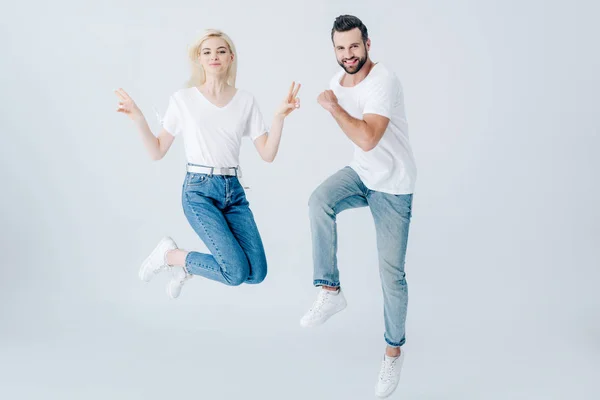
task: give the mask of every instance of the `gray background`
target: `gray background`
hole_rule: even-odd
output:
[[[405,366],[400,387],[392,399],[591,399],[600,396],[596,380],[600,367],[599,279],[600,195],[597,182],[599,134],[597,118],[599,6],[591,1],[380,1],[278,2],[119,1],[87,2],[58,0],[53,2],[23,1],[3,6],[0,40],[2,227],[2,265],[0,276],[0,397],[15,399],[151,399],[178,398],[242,399],[358,399],[371,398],[384,346],[382,308],[372,219],[367,209],[344,212],[339,218],[341,277],[350,307],[318,330],[301,330],[298,320],[314,300],[307,201],[312,189],[351,159],[352,146],[315,99],[338,68],[328,35],[334,18],[343,12],[358,15],[370,29],[373,59],[387,64],[403,81],[412,142],[419,169],[407,263],[410,298]],[[288,118],[278,159],[271,165],[262,162],[248,140],[244,144],[241,161],[252,189],[248,194],[267,250],[270,272],[263,285],[230,288],[199,278],[190,281],[177,301],[167,299],[164,275],[145,286],[137,279],[137,268],[163,234],[171,234],[182,248],[204,250],[181,212],[180,194],[185,162],[181,139],[176,141],[163,161],[151,162],[132,123],[116,111],[115,88],[124,87],[140,105],[155,131],[159,128],[151,107],[165,111],[168,97],[187,80],[186,47],[202,29],[212,27],[226,30],[239,49],[238,86],[254,93],[268,122],[292,80],[301,81],[303,108]]]

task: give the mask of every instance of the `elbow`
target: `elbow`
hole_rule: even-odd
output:
[[[365,152],[368,152],[372,150],[376,147],[375,145],[367,144],[362,144],[358,146]]]
[[[368,152],[374,149],[378,144],[383,135],[375,132],[370,131],[366,134],[365,134],[357,145],[365,152]]]
[[[365,152],[368,152],[372,150],[376,147],[378,142],[372,139],[367,139],[358,143],[359,148]]]
[[[157,161],[161,160],[164,156],[164,154],[158,153],[153,153],[155,154],[151,154],[150,157],[152,161]]]
[[[275,151],[269,151],[266,149],[262,149],[259,153],[262,160],[268,163],[272,163],[274,160],[276,156],[277,152]]]

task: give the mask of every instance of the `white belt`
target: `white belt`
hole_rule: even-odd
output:
[[[186,168],[188,172],[205,174],[212,175],[235,176],[239,178],[241,177],[241,171],[239,167],[211,167],[198,165],[188,164]]]
[[[213,167],[191,164],[187,164],[186,168],[187,172],[205,174],[210,175],[233,176],[238,178],[243,188],[248,190],[251,188],[245,185],[242,178],[242,174],[241,167]]]

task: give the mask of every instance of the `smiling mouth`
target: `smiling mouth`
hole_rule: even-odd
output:
[[[353,66],[353,65],[357,64],[358,60],[359,59],[353,58],[355,59],[348,60],[347,59],[344,63],[349,66]]]

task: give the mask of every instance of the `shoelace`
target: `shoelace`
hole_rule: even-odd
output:
[[[186,281],[192,277],[192,275],[188,273],[188,272],[184,270],[185,274],[182,278],[176,280],[181,284],[184,284],[185,282]]]
[[[380,375],[380,380],[381,380],[386,383],[390,381],[393,378],[396,364],[398,358],[396,358],[389,362],[385,362],[387,361],[385,360],[382,361],[382,367]]]
[[[321,291],[318,296],[317,300],[314,302],[312,307],[311,307],[310,311],[314,313],[321,312],[321,309],[327,300],[329,296],[329,294],[324,291]]]
[[[154,269],[154,274],[157,274],[163,271],[166,271],[168,267],[169,266],[165,264],[163,265],[162,265],[158,268],[155,270]]]

